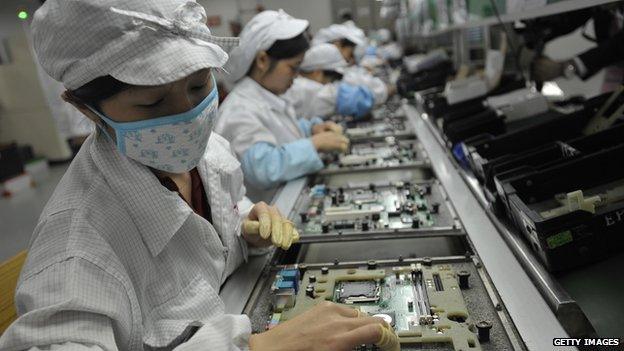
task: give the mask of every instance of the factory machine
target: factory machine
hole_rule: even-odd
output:
[[[458,171],[459,167],[442,135],[431,132],[438,128],[428,121],[426,113],[419,113],[416,99],[395,98],[362,120],[341,120],[347,131],[372,130],[353,138],[353,147],[348,155],[326,157],[326,169],[313,176],[290,182],[276,195],[274,204],[294,222],[301,235],[300,242],[288,251],[276,250],[267,255],[250,257],[250,263],[227,282],[221,292],[228,312],[248,314],[255,332],[262,332],[294,318],[322,301],[331,301],[386,320],[400,337],[401,350],[550,350],[553,338],[595,335],[594,329],[575,301],[570,299],[553,280],[556,296],[545,295],[491,220],[489,211],[481,206]],[[541,205],[540,210],[556,217],[565,211],[559,194],[560,201],[551,206]],[[352,155],[368,155],[372,161],[353,164],[340,163]],[[376,345],[362,345],[358,350],[376,350]],[[400,125],[406,127],[395,129],[389,125]]]

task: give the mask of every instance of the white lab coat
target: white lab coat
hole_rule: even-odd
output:
[[[53,345],[52,350],[121,350],[136,351],[148,348],[175,347],[190,326],[201,327],[192,339],[196,343],[182,344],[175,350],[245,350],[251,330],[249,318],[243,315],[227,315],[218,294],[221,286],[232,272],[247,259],[247,243],[239,236],[242,218],[252,205],[245,197],[240,165],[230,151],[227,141],[216,134],[211,135],[206,154],[197,167],[211,208],[212,223],[195,213],[177,194],[166,189],[148,168],[118,153],[114,145],[100,133],[94,133],[87,140],[65,174],[43,212],[33,235],[26,263],[22,271],[16,292],[16,301],[19,317],[0,338],[0,350],[35,350]]]
[[[229,141],[238,158],[241,159],[247,150],[256,143],[264,142],[274,145],[286,144],[306,137],[300,130],[295,110],[287,100],[272,93],[264,88],[251,78],[245,77],[239,81],[220,107],[218,119],[214,130]],[[265,190],[254,187],[252,184],[246,183],[250,199],[271,199],[277,189]]]
[[[319,92],[323,89],[325,85],[311,79],[299,75],[294,81],[292,86],[282,97],[288,101],[292,105],[295,110],[296,117],[310,119],[314,117],[323,117],[323,115],[316,114],[314,106],[314,99]]]
[[[365,86],[369,88],[373,94],[376,106],[385,103],[388,97],[388,89],[386,84],[381,79],[374,76],[366,69],[357,65],[353,65],[345,69],[343,80],[345,82],[354,85]]]

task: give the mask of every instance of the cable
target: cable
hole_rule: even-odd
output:
[[[514,61],[516,68],[521,75],[525,82],[529,80],[528,77],[526,77],[522,68],[520,65],[520,52],[515,43],[506,25],[502,20],[498,7],[495,0],[489,0],[492,6],[496,17],[499,23],[502,27],[510,47],[513,53]]]

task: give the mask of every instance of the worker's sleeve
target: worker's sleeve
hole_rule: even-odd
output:
[[[322,87],[314,96],[310,105],[310,109],[309,110],[304,117],[309,118],[316,116],[323,118],[331,117],[336,114],[336,107],[337,93],[340,82],[336,82],[335,83],[327,84]]]
[[[348,69],[347,73],[343,77],[343,82],[353,85],[366,87],[373,93],[375,105],[379,105],[385,102],[389,97],[388,86],[381,79],[372,75],[364,69],[359,67]]]
[[[278,146],[263,142],[256,143],[247,150],[244,154],[241,161],[246,180],[255,186],[262,189],[269,189],[274,188],[287,181],[321,170],[324,165],[310,139],[306,138]]]
[[[618,33],[606,40],[598,44],[598,46],[589,50],[578,56],[578,58],[582,63],[585,68],[581,75],[581,79],[587,79],[595,74],[603,68],[624,60],[624,30],[620,30]]]
[[[202,351],[209,350],[238,351],[249,350],[249,338],[252,332],[249,318],[245,315],[222,315],[211,320],[205,321],[202,327],[186,342],[175,348],[174,351]]]
[[[229,143],[236,156],[240,160],[248,149],[255,144],[260,142],[264,142],[272,144],[277,144],[277,140],[273,134],[262,122],[259,118],[257,111],[253,111],[247,106],[242,106],[242,104],[238,104],[234,106],[225,106],[219,112],[219,116],[215,125],[214,131],[225,138]]]
[[[353,85],[343,82],[339,86],[336,101],[336,109],[339,114],[347,116],[352,116],[357,118],[361,118],[370,112],[374,104],[374,98],[372,92],[365,86]]]
[[[310,119],[304,118],[300,118],[298,121],[299,128],[306,138],[312,136],[312,128],[313,126],[324,122],[323,121],[320,117],[314,117]]]
[[[92,344],[82,344],[71,342],[67,342],[67,343],[47,345],[48,346],[33,347],[27,350],[30,351],[104,351],[100,346]]]
[[[134,311],[122,282],[104,267],[81,258],[74,257],[53,264],[35,273],[23,277],[16,291],[15,302],[20,316],[5,332],[0,339],[0,349],[4,351],[33,349],[70,350],[97,350],[114,351],[132,346],[129,333],[133,324],[132,316]]]

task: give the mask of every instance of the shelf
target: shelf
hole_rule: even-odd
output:
[[[552,3],[536,8],[524,11],[507,14],[501,13],[501,21],[504,23],[511,23],[516,21],[525,20],[557,14],[602,5],[620,1],[618,0],[562,0],[557,2]],[[447,33],[452,31],[499,24],[499,19],[495,16],[469,21],[464,23],[452,24],[447,27],[435,30],[429,33],[424,34],[420,33],[418,34],[414,33],[412,36],[417,37],[431,37]]]

